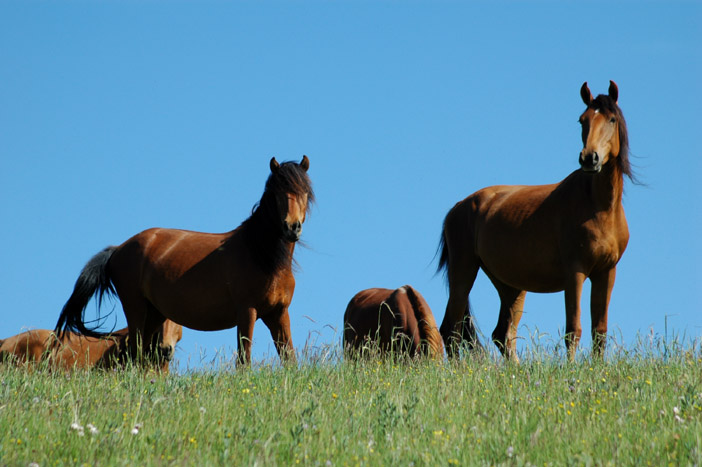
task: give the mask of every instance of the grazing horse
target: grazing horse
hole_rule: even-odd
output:
[[[137,341],[152,343],[153,332],[167,319],[196,330],[209,331],[237,327],[239,364],[250,363],[250,351],[255,321],[260,317],[269,329],[281,359],[294,358],[288,309],[292,299],[295,285],[292,269],[294,247],[300,236],[308,207],[315,198],[308,175],[309,159],[304,155],[300,163],[288,162],[280,164],[273,157],[270,162],[270,172],[263,195],[248,219],[232,232],[218,234],[159,228],[154,228],[141,232],[120,245],[106,248],[88,262],[77,280],[73,293],[63,308],[56,326],[57,333],[69,330],[96,337],[104,335],[86,327],[83,314],[88,302],[93,295],[97,296],[99,305],[105,293],[116,293],[122,303],[130,335],[139,337],[129,340],[129,353],[133,357],[138,355]],[[153,343],[146,349],[153,351]]]
[[[446,215],[441,236],[439,270],[446,269],[449,291],[449,298],[444,319],[440,329],[450,356],[454,356],[460,339],[467,339],[469,344],[476,341],[468,297],[478,271],[481,267],[497,289],[501,303],[498,322],[491,337],[505,357],[517,360],[515,345],[517,327],[522,315],[526,291],[545,293],[565,290],[566,327],[565,341],[569,360],[573,359],[581,336],[580,301],[583,283],[587,277],[591,282],[591,310],[593,355],[601,356],[605,347],[608,307],[615,278],[616,266],[627,246],[629,234],[622,204],[624,175],[635,181],[628,157],[628,138],[625,120],[619,107],[617,85],[611,80],[608,95],[593,97],[585,82],[580,91],[586,109],[580,117],[583,147],[579,155],[580,168],[559,183],[539,186],[494,186],[481,189],[455,205]]]
[[[122,352],[128,339],[128,329],[124,328],[101,338],[90,337],[68,332],[59,339],[53,331],[41,329],[27,331],[0,341],[0,361],[11,360],[18,364],[24,364],[35,362],[48,361],[50,368],[69,370],[75,369],[100,368],[109,368],[118,363]],[[169,363],[173,356],[175,347],[182,337],[182,326],[167,319],[157,334],[160,370],[168,372]]]
[[[344,348],[350,351],[359,351],[367,341],[377,341],[380,351],[387,352],[394,350],[400,353],[406,353],[412,358],[418,353],[439,359],[443,357],[444,351],[442,339],[430,308],[420,293],[411,286],[407,285],[394,290],[379,288],[366,289],[356,294],[349,303],[344,314]]]

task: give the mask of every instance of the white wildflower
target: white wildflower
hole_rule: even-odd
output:
[[[99,432],[98,429],[92,424],[90,423],[86,425],[90,433],[93,435],[97,434]]]
[[[79,436],[83,436],[84,434],[84,430],[83,426],[79,425],[77,422],[73,422],[70,426],[70,429],[76,431]]]

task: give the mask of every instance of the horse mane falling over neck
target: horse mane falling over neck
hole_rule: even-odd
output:
[[[243,222],[235,232],[239,232],[263,271],[270,273],[274,273],[286,267],[292,267],[294,243],[285,238],[281,222],[281,208],[287,201],[287,196],[306,197],[306,212],[315,201],[315,197],[311,182],[306,170],[309,165],[305,156],[302,163],[298,163],[290,161],[279,164],[272,159],[271,164],[272,171],[266,182],[264,192],[260,200],[253,207],[251,216]]]

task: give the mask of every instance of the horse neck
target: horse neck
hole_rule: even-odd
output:
[[[258,262],[260,267],[267,273],[273,273],[292,266],[292,261],[295,244],[284,239],[282,231],[268,216],[267,217],[260,206],[237,230],[241,235],[254,260]]]
[[[616,161],[612,162],[603,166],[601,171],[592,177],[592,186],[591,195],[597,211],[614,211],[621,204],[623,192],[623,173]]]

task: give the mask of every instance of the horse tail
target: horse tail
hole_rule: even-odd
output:
[[[428,344],[429,348],[429,353],[432,358],[442,358],[444,351],[443,340],[441,336],[432,312],[428,305],[420,293],[416,291],[411,285],[405,285],[404,288],[412,306],[419,329],[420,339]]]
[[[445,275],[448,271],[449,255],[446,239],[445,233],[446,221],[444,221],[440,238],[439,244],[437,248],[437,254],[439,254],[439,262],[437,268],[437,273],[441,272],[443,271]]]
[[[116,293],[108,271],[108,263],[117,246],[110,246],[101,251],[88,261],[82,270],[75,284],[73,292],[64,306],[61,312],[55,328],[55,332],[59,339],[63,338],[66,332],[70,331],[93,337],[100,338],[109,335],[95,330],[99,325],[100,316],[91,322],[98,321],[98,326],[91,328],[86,327],[84,313],[88,303],[93,296],[97,297],[99,310],[105,294],[112,295]]]

